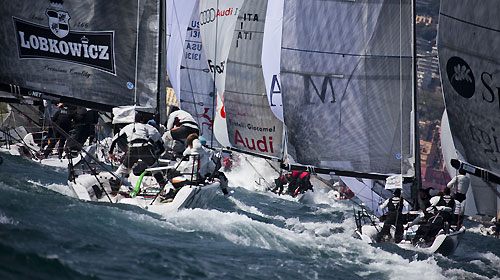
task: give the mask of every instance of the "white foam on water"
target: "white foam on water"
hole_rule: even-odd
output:
[[[267,215],[258,210],[258,208],[254,206],[249,206],[238,200],[233,197],[229,197],[228,199],[233,202],[236,206],[237,207],[243,211],[252,214],[266,218],[273,219],[281,220],[282,221],[287,220],[283,217],[278,215],[274,216]]]
[[[240,161],[234,164],[232,170],[229,172],[225,172],[231,186],[239,186],[251,190],[264,191],[273,184],[274,180],[279,177],[279,173],[277,172],[263,159],[245,155],[240,155]]]
[[[334,256],[329,261],[334,262],[342,267],[349,263],[365,269],[367,274],[382,273],[389,276],[389,279],[445,279],[442,270],[432,256],[425,260],[407,260],[400,256],[372,246],[360,240],[354,239],[351,235],[355,226],[353,219],[346,219],[342,223],[324,222],[303,222],[298,218],[290,218],[285,220],[285,228],[254,220],[242,214],[202,209],[190,209],[164,215],[167,222],[175,226],[177,230],[210,233],[225,239],[237,245],[248,246],[277,251],[293,253],[297,252],[318,255],[328,254]],[[331,234],[330,230],[335,227],[344,227],[345,233]],[[269,216],[261,213],[262,216],[278,219],[282,219],[282,216]],[[260,211],[254,212],[258,215]]]
[[[15,225],[19,224],[19,222],[14,220],[15,219],[12,219],[1,213],[0,214],[0,224],[8,224]]]
[[[62,194],[68,196],[77,198],[75,197],[77,197],[73,190],[72,190],[70,186],[61,184],[46,184],[46,185],[36,181],[28,180],[28,182],[34,185],[39,187],[43,187],[48,189]]]
[[[477,273],[466,271],[461,269],[457,269],[453,268],[455,269],[450,269],[445,271],[444,274],[447,278],[448,279],[467,280],[471,279],[486,280],[496,280],[500,279],[498,276],[491,278],[477,274]]]

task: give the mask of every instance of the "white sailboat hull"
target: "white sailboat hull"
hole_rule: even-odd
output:
[[[416,249],[423,250],[428,253],[432,254],[437,253],[447,256],[452,255],[455,251],[458,246],[463,235],[466,229],[462,226],[458,231],[447,233],[449,234],[438,234],[435,238],[432,244],[414,244],[408,240],[404,240],[396,244],[400,247],[406,249]],[[375,241],[379,229],[381,229],[384,223],[380,223],[377,227],[370,225],[363,225],[360,230],[355,230],[355,236],[368,243],[378,243]]]
[[[73,189],[75,196],[82,200],[125,204],[134,205],[154,213],[160,214],[172,211],[175,211],[187,208],[207,208],[212,202],[217,194],[217,190],[220,186],[220,182],[215,182],[205,185],[188,185],[181,188],[176,195],[172,202],[165,203],[159,198],[155,199],[155,194],[144,195],[140,195],[133,197],[129,197],[120,193],[112,195],[111,187],[108,180],[114,177],[108,172],[102,172],[97,175],[85,174],[79,176],[73,181],[68,182],[69,186]],[[96,198],[96,188],[103,190],[107,191]],[[129,179],[133,184],[137,183],[138,177],[132,175]],[[155,179],[146,175],[142,181],[151,181]],[[128,187],[122,185],[121,190],[128,191]]]

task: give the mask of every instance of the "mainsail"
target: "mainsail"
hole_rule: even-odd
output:
[[[500,173],[500,154],[498,136],[500,105],[500,96],[496,93],[500,87],[500,21],[497,16],[498,6],[498,1],[491,0],[481,1],[480,5],[476,1],[468,0],[454,1],[442,0],[440,13],[438,45],[442,85],[451,133],[457,150],[463,157],[465,161],[473,165],[498,174]],[[477,210],[480,215],[496,216],[500,207],[500,189],[497,185],[489,184],[476,184],[472,181],[471,185]]]
[[[300,164],[324,168],[334,168],[356,172],[412,175],[411,120],[412,93],[411,10],[410,1],[309,1],[287,0],[284,6],[281,60],[281,86],[284,120],[287,127],[289,154]]]
[[[0,58],[0,91],[12,92],[13,84],[17,93],[34,95],[39,97],[110,110],[114,106],[134,104],[156,108],[161,73],[159,73],[160,23],[161,1],[155,0],[113,2],[98,0],[34,1],[21,0],[17,1],[4,1],[0,4],[3,15],[0,19],[0,43],[2,47]]]
[[[202,40],[207,61],[210,72],[213,76],[217,93],[217,109],[215,115],[214,126],[213,130],[218,142],[224,146],[230,146],[227,130],[225,113],[223,99],[224,101],[225,81],[227,60],[238,15],[244,0],[200,0],[200,29],[202,36]]]
[[[233,37],[231,48],[227,62],[224,100],[229,140],[232,146],[244,151],[276,157],[281,157],[282,151],[282,143],[283,125],[281,121],[275,117],[268,103],[261,62],[263,37],[267,6],[268,0],[246,0],[239,13]]]

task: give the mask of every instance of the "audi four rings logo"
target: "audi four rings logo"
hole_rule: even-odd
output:
[[[216,17],[216,12],[214,8],[211,8],[211,9],[203,11],[200,14],[200,25],[208,24],[209,23],[215,21]]]

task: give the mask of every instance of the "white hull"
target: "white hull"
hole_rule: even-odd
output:
[[[400,247],[406,249],[414,249],[423,250],[428,253],[437,253],[441,254],[445,256],[452,255],[455,251],[459,244],[462,237],[465,232],[465,227],[462,226],[459,230],[455,232],[451,232],[447,234],[438,234],[434,240],[432,244],[419,244],[421,243],[414,244],[408,240],[404,240],[396,244]],[[363,225],[361,228],[361,232],[358,230],[355,231],[355,235],[364,241],[368,243],[376,243],[375,239],[378,232],[377,228],[381,229],[384,223],[380,223],[376,228],[372,225]],[[404,235],[406,237],[406,231]]]
[[[119,194],[113,195],[109,181],[113,176],[108,172],[102,172],[95,176],[88,174],[84,174],[77,177],[74,182],[68,182],[77,197],[83,200],[125,204],[134,205],[155,213],[161,214],[186,208],[207,208],[216,196],[217,190],[220,186],[220,182],[215,182],[206,185],[184,186],[178,192],[172,202],[161,202],[161,198],[154,199],[155,193],[151,193],[148,195],[139,195],[135,197],[130,197]],[[106,192],[97,197],[95,193],[95,187],[102,191],[102,186]],[[143,182],[153,182],[154,178],[145,175]],[[134,185],[137,182],[138,178],[132,175],[129,179]],[[128,192],[128,187],[122,186],[122,190],[127,189]],[[165,186],[168,190],[169,185]]]

